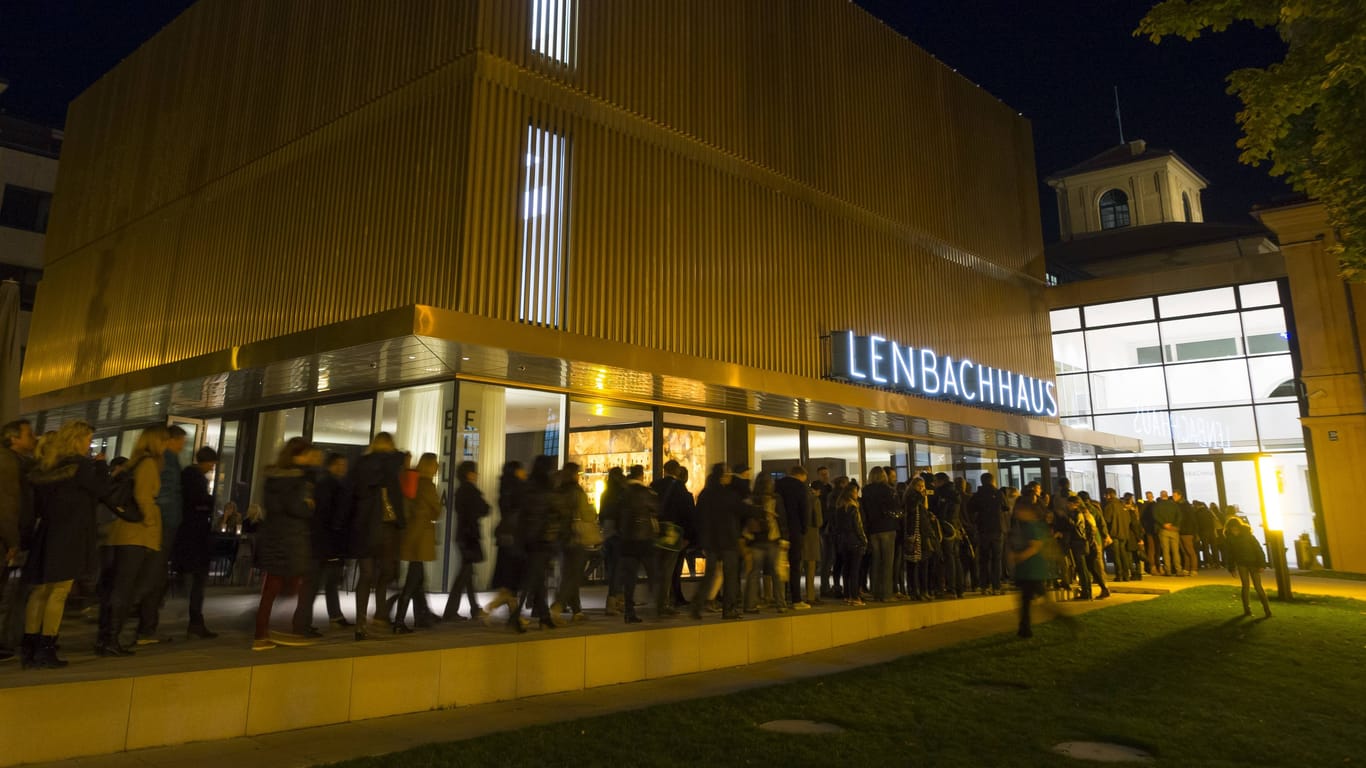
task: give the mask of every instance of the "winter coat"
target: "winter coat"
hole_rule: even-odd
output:
[[[24,571],[24,580],[35,585],[83,578],[98,573],[96,508],[99,502],[109,491],[109,472],[105,463],[82,456],[73,456],[63,460],[51,469],[34,468],[29,475],[33,495],[35,526],[28,559]]]
[[[728,486],[713,480],[706,485],[698,498],[697,508],[701,525],[701,538],[702,546],[711,557],[720,553],[737,551],[741,533],[740,522],[743,511],[743,503],[739,496]]]
[[[843,505],[837,506],[827,518],[827,530],[830,534],[838,551],[847,551],[867,548],[868,542],[862,523],[863,516],[858,501],[851,501]]]
[[[786,516],[786,538],[793,543],[802,542],[807,529],[810,512],[811,496],[809,488],[800,480],[789,475],[778,480],[774,486],[774,490],[781,500],[781,504]]]
[[[210,564],[212,544],[212,522],[214,510],[214,500],[209,491],[208,478],[193,464],[181,473],[179,484],[183,507],[181,522],[175,533],[171,559],[178,569],[187,573],[193,573],[207,568]]]
[[[583,548],[594,548],[600,546],[603,541],[597,513],[583,488],[576,482],[568,482],[557,489],[562,504],[568,513],[570,522],[566,529],[565,542],[567,546]],[[691,509],[691,495],[683,491],[689,498]]]
[[[659,521],[678,524],[682,531],[682,536],[690,542],[696,542],[699,535],[696,520],[696,512],[694,499],[684,483],[679,479],[665,475],[650,485],[659,500]]]
[[[357,558],[398,559],[398,534],[404,523],[404,502],[399,475],[404,463],[403,454],[395,452],[367,453],[355,462],[348,479],[352,489],[353,504],[350,525],[350,555]],[[393,512],[393,520],[384,521],[386,501],[388,506]]]
[[[553,488],[530,481],[526,484],[518,526],[518,538],[522,545],[528,552],[553,550],[560,542],[568,521],[559,496]]]
[[[870,483],[864,491],[861,502],[867,536],[897,531],[897,506],[893,489],[884,483]]]
[[[634,556],[641,556],[649,553],[658,534],[657,504],[658,500],[653,492],[642,483],[628,481],[626,487],[622,489],[619,505],[618,529],[621,533],[624,553]]]
[[[801,542],[801,560],[809,562],[817,562],[821,560],[821,531],[824,526],[824,509],[820,497],[814,488],[808,488],[809,503],[806,529]]]
[[[1001,511],[1004,505],[1004,500],[999,488],[982,484],[968,501],[968,514],[980,542],[999,541],[1003,535]]]
[[[113,521],[109,527],[107,545],[112,546],[139,546],[159,552],[162,546],[162,535],[161,512],[156,500],[161,487],[160,468],[152,458],[133,459],[136,463],[134,469],[134,499],[144,518],[138,522],[130,522],[120,518]]]
[[[454,541],[460,551],[464,562],[477,563],[483,562],[485,558],[480,530],[480,522],[490,514],[490,507],[477,485],[467,482],[461,482],[454,495],[454,506],[456,518]]]
[[[28,477],[33,465],[32,459],[21,456],[6,446],[0,444],[0,555],[11,549],[26,549],[29,537],[33,534],[34,517],[32,493]]]
[[[1225,562],[1231,570],[1241,567],[1247,567],[1253,570],[1260,570],[1266,567],[1267,563],[1266,557],[1261,545],[1250,532],[1226,538],[1224,542]]]
[[[1179,534],[1183,536],[1196,536],[1199,532],[1199,521],[1194,508],[1189,502],[1184,499],[1177,503],[1180,509],[1179,530]]]
[[[312,546],[314,559],[321,561],[344,557],[348,551],[349,513],[351,506],[351,489],[344,479],[335,476],[325,471],[315,483],[314,496],[315,505],[312,523]]]
[[[258,567],[269,574],[291,578],[307,575],[312,572],[315,563],[311,547],[313,504],[313,482],[308,472],[296,467],[285,469],[272,466],[265,469],[264,502],[265,514],[256,535],[255,553]]]
[[[1130,540],[1134,523],[1131,509],[1118,499],[1108,500],[1103,508],[1105,520],[1110,537],[1117,542],[1126,543]]]
[[[161,512],[161,522],[163,534],[163,542],[168,545],[182,521],[183,505],[183,498],[181,482],[182,472],[178,454],[167,449],[164,454],[160,475],[160,485],[156,499]]]
[[[437,522],[440,518],[442,511],[440,499],[433,478],[418,477],[415,497],[405,504],[405,525],[400,536],[399,559],[410,562],[429,562],[436,560],[436,538]]]

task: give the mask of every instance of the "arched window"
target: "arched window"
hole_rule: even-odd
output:
[[[1184,218],[1187,223],[1193,222],[1193,216],[1191,203],[1187,192],[1183,191],[1182,194],[1182,199],[1184,214]]]
[[[1130,226],[1130,213],[1127,195],[1119,189],[1112,189],[1102,195],[1099,202],[1099,206],[1101,229],[1106,230]]]

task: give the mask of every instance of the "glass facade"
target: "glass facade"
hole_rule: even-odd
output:
[[[1315,538],[1310,508],[1304,443],[1287,322],[1279,285],[1271,281],[1058,309],[1051,312],[1061,419],[1063,423],[1141,439],[1141,453],[1100,459],[1067,457],[1065,468],[1074,488],[1101,491],[1100,483],[1124,493],[1184,489],[1189,499],[1235,506],[1260,531],[1260,506],[1253,458],[1260,454],[1277,454],[1272,459],[1288,479],[1281,489],[1287,540],[1306,532]]]

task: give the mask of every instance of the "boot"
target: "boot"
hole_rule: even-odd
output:
[[[40,635],[25,633],[22,637],[20,653],[21,668],[28,669],[36,667],[36,654],[39,636]]]
[[[123,646],[121,644],[116,636],[108,636],[102,635],[97,641],[94,649],[97,656],[104,657],[121,657],[134,655],[134,651]]]
[[[68,662],[57,656],[57,636],[42,635],[38,638],[34,656],[33,666],[39,668],[55,669],[67,667]]]
[[[187,637],[197,637],[203,639],[213,639],[218,637],[217,633],[212,632],[207,628],[202,619],[191,621],[187,629]]]

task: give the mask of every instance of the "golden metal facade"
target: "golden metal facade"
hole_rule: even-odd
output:
[[[531,0],[409,0],[398,4],[332,0],[203,0],[84,94],[72,107],[23,387],[27,397],[399,307],[422,304],[503,320],[517,320],[523,174],[528,124],[563,135],[569,149],[567,252],[562,330],[565,352],[590,361],[595,338],[787,375],[822,376],[821,335],[841,327],[875,333],[1043,378],[1052,374],[1029,123],[846,0],[780,3],[725,0],[583,0],[576,4],[572,68],[531,51]]]

